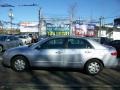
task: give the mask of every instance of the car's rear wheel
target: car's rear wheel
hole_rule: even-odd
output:
[[[103,67],[102,63],[98,60],[94,59],[92,60],[90,60],[86,63],[85,68],[86,73],[90,75],[95,75],[98,74],[101,70],[102,72]]]
[[[3,52],[3,47],[4,46],[0,45],[0,53]]]
[[[21,56],[17,56],[13,58],[11,64],[11,66],[14,71],[19,71],[17,72],[28,70],[29,64],[25,57]]]

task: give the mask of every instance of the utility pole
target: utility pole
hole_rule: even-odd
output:
[[[39,13],[38,17],[39,16],[38,29],[39,36],[41,36],[41,10],[42,8],[40,6],[39,11],[38,15]]]
[[[99,32],[98,36],[101,37],[101,33],[103,21],[104,17],[102,15],[99,19]]]

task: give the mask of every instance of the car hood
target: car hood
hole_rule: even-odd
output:
[[[31,48],[27,46],[27,45],[25,46],[21,46],[9,49],[6,51],[12,51],[10,52],[15,51],[19,51],[23,52]]]

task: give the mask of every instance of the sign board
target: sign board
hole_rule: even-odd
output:
[[[38,32],[38,22],[21,22],[20,25],[20,32]]]
[[[46,31],[48,36],[56,35],[60,36],[58,35],[66,36],[64,35],[69,35],[70,33],[70,26],[66,21],[62,21],[58,20],[60,21],[54,21],[46,24]]]
[[[95,25],[91,24],[74,24],[73,27],[73,31],[74,35],[79,36],[83,36],[81,37],[88,36],[95,36]]]

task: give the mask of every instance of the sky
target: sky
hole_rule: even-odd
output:
[[[75,14],[75,18],[85,19],[85,20],[89,19],[93,18],[91,19],[99,20],[99,17],[102,16],[106,18],[107,19],[104,19],[106,23],[111,23],[115,17],[116,16],[120,17],[120,10],[119,6],[120,4],[120,0],[0,0],[0,5],[5,4],[10,4],[16,7],[12,7],[12,8],[14,16],[13,22],[17,23],[27,21],[38,21],[38,11],[40,7],[42,8],[41,11],[42,15],[47,18],[49,17],[53,18],[55,17],[60,18],[64,17],[63,18],[69,17],[69,10],[71,5],[76,5]],[[11,7],[0,7],[0,20],[6,21],[10,21],[10,17],[9,19],[8,14],[9,10]],[[33,3],[40,5],[38,6],[26,7],[22,7],[19,5],[24,5],[33,4]]]

